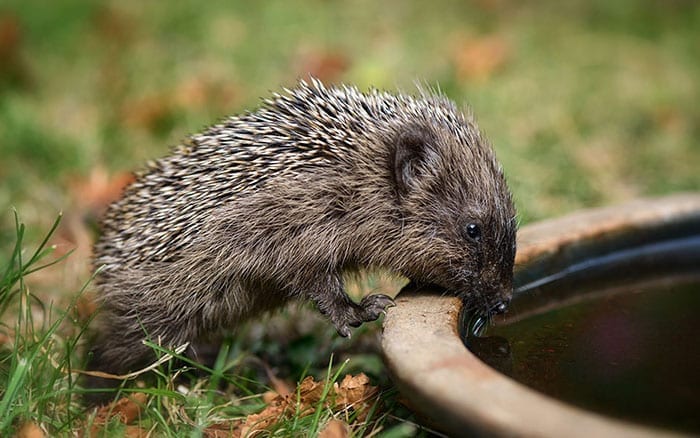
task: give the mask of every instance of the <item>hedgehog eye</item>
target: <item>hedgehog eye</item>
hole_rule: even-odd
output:
[[[475,240],[475,241],[479,241],[481,237],[481,229],[479,225],[475,223],[470,223],[465,227],[466,234],[469,238]]]

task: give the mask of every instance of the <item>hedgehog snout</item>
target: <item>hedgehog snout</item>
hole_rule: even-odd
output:
[[[510,303],[510,299],[503,299],[498,301],[489,309],[489,313],[493,315],[494,314],[503,314],[507,312]]]
[[[512,297],[512,282],[508,279],[501,281],[489,281],[482,278],[476,281],[472,288],[472,292],[475,293],[476,299],[478,312],[483,315],[488,316],[506,313]]]

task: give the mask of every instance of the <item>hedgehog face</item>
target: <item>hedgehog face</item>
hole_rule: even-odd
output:
[[[392,171],[399,205],[404,219],[404,229],[402,236],[406,241],[406,247],[414,249],[420,241],[423,250],[405,255],[405,274],[412,279],[436,284],[465,299],[468,305],[483,313],[503,312],[512,292],[513,265],[515,254],[515,209],[503,175],[490,147],[483,143],[475,127],[464,123],[464,132],[446,131],[442,132],[432,124],[426,127],[412,126],[399,133],[395,141]]]
[[[499,222],[490,215],[470,215],[462,220],[461,235],[455,237],[462,240],[462,257],[454,257],[458,261],[447,269],[450,278],[447,283],[453,283],[457,293],[467,300],[470,306],[476,308],[481,314],[501,313],[505,310],[512,293],[513,268],[515,253],[515,231],[514,220]]]

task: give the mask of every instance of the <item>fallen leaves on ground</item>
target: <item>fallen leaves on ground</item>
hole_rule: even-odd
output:
[[[92,316],[98,309],[97,300],[96,296],[94,292],[87,292],[77,298],[74,311],[76,319],[82,324],[87,324],[91,320]]]
[[[45,436],[43,431],[36,423],[30,422],[25,422],[19,429],[16,434],[16,438],[44,438]]]
[[[346,54],[339,49],[305,48],[297,56],[295,64],[300,76],[308,75],[330,83],[339,81],[343,73],[347,71],[351,64],[350,60]]]
[[[216,423],[211,425],[204,429],[203,434],[204,438],[237,438],[242,436],[239,428],[239,424],[235,421],[227,421],[229,422]]]
[[[349,436],[349,428],[348,424],[340,420],[336,419],[331,419],[326,425],[319,433],[319,438],[345,438]]]
[[[82,214],[88,214],[94,216],[100,216],[109,204],[120,197],[125,187],[135,180],[135,176],[129,172],[110,173],[103,165],[97,165],[92,168],[87,176],[75,176],[69,179],[69,188]]]
[[[135,393],[128,397],[124,397],[116,401],[103,406],[97,411],[90,430],[89,436],[99,436],[109,422],[114,418],[127,426],[124,432],[126,437],[136,437],[147,436],[148,431],[137,426],[130,426],[129,424],[140,418],[144,407],[148,399],[147,395],[143,393]]]
[[[265,372],[269,380],[270,380],[271,390],[263,394],[263,401],[266,403],[270,403],[278,394],[283,396],[294,392],[294,387],[293,383],[284,380],[277,377],[272,371],[267,364],[263,364],[264,366]]]
[[[343,409],[351,408],[358,413],[357,420],[364,421],[373,403],[375,403],[379,392],[377,387],[369,385],[369,379],[363,372],[356,376],[346,375],[340,385],[336,383],[334,387],[337,395],[336,406],[343,406]]]
[[[6,85],[10,85],[25,88],[31,85],[31,76],[25,58],[23,51],[23,29],[20,19],[15,15],[3,10],[0,13],[0,58],[2,61],[0,64],[0,90]]]
[[[328,390],[328,394],[324,394],[325,382],[317,382],[310,376],[305,378],[297,387],[297,391],[285,394],[277,394],[272,397],[273,391],[267,393],[268,404],[261,412],[249,415],[243,419],[212,425],[205,429],[204,433],[207,438],[217,438],[225,436],[241,437],[252,436],[264,431],[286,417],[295,414],[301,417],[313,414],[319,406],[336,412],[353,411],[357,414],[356,419],[363,422],[366,418],[370,407],[377,402],[379,393],[378,388],[369,384],[369,379],[363,372],[355,376],[346,375],[340,383],[335,383]],[[347,437],[349,428],[346,423],[340,420],[334,419],[327,424],[322,431],[323,436],[330,438]]]
[[[240,104],[241,96],[243,92],[232,82],[230,78],[221,77],[221,74],[214,72],[203,72],[197,75],[185,78],[177,84],[171,92],[173,104],[183,111],[191,111],[195,109],[201,109],[208,108],[224,112]]]
[[[456,45],[456,49],[453,58],[458,77],[463,80],[468,80],[483,81],[489,79],[509,61],[511,57],[511,48],[506,39],[497,35],[490,35],[473,38],[459,38]]]

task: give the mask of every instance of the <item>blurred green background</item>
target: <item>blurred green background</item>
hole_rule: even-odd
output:
[[[13,206],[28,227],[27,246],[34,247],[61,210],[65,215],[53,240],[59,256],[74,248],[76,252],[63,263],[32,274],[27,284],[43,309],[62,309],[90,277],[90,248],[100,213],[144,161],[163,155],[183,138],[228,115],[256,108],[261,98],[312,74],[326,82],[413,92],[419,82],[439,89],[459,105],[474,112],[501,159],[514,193],[521,223],[639,197],[700,190],[700,2],[695,0],[613,0],[331,1],[187,1],[1,0],[0,5],[0,271],[6,265],[15,237]],[[365,371],[386,388],[387,375],[372,343],[379,325],[365,324],[351,343],[331,336],[332,327],[321,322],[317,331],[306,324],[321,317],[295,316],[307,329],[294,331],[294,312],[282,325],[267,321],[262,331],[253,326],[232,357],[245,357],[244,350],[276,369],[280,378],[295,381],[302,373],[324,371],[333,351],[337,363],[352,354],[347,372]],[[77,403],[75,419],[64,419],[53,410],[57,376],[45,383],[41,375],[26,389],[44,404],[27,403],[15,411],[28,418],[47,418],[56,430],[79,430],[84,413]],[[389,293],[396,284],[381,278],[350,287],[357,296],[366,288]],[[95,307],[89,298],[75,304],[76,319],[88,320]],[[388,411],[394,420],[413,417],[397,408],[389,390]],[[187,399],[200,413],[209,401]],[[157,430],[178,430],[186,430],[177,422]],[[155,407],[147,426],[162,417]],[[78,341],[68,330],[63,339]],[[249,368],[240,375],[254,375],[257,370]],[[9,321],[0,321],[2,327],[15,327]],[[261,386],[251,380],[251,393]]]
[[[259,99],[312,73],[329,83],[348,82],[366,90],[370,86],[413,93],[417,80],[439,88],[460,105],[471,107],[501,159],[514,192],[522,223],[590,206],[608,204],[637,197],[700,189],[700,2],[676,0],[511,1],[501,0],[449,1],[210,1],[151,2],[66,0],[50,2],[34,0],[5,0],[0,6],[0,248],[7,248],[14,237],[11,206],[16,207],[25,223],[39,232],[64,210],[69,230],[99,214],[107,199],[114,196],[126,172],[165,152],[182,138],[225,116],[257,107]],[[89,238],[75,228],[62,234],[66,246],[89,246]]]

